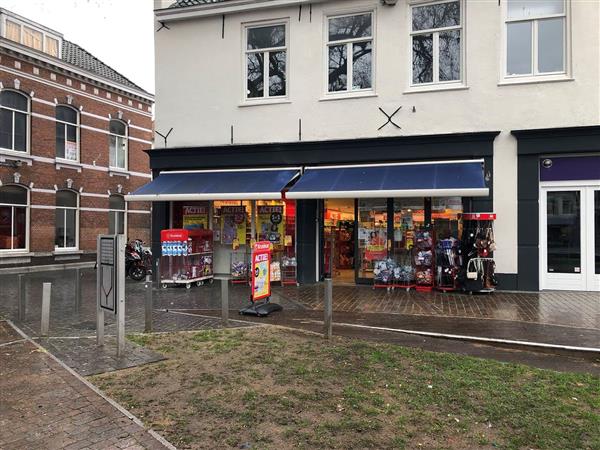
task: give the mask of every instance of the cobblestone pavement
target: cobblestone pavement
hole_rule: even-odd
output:
[[[0,354],[0,391],[2,395],[0,406],[0,448],[13,450],[60,449],[72,450],[85,448],[90,449],[118,448],[131,450],[136,449],[162,449],[167,448],[140,425],[119,410],[28,340],[4,346]],[[1,333],[4,341],[17,340],[21,337],[3,325]]]
[[[384,289],[373,289],[369,286],[334,285],[333,311],[352,313],[359,317],[365,314],[405,315],[409,316],[489,320],[490,327],[493,322],[506,322],[560,326],[600,330],[600,294],[596,292],[551,292],[533,293],[499,292],[483,295],[468,295],[460,293],[422,293],[397,289],[389,292]],[[0,313],[14,320],[35,336],[39,333],[42,281],[53,281],[50,329],[51,336],[90,336],[95,334],[95,270],[82,270],[82,297],[79,302],[74,294],[75,270],[69,270],[26,275],[26,316],[19,320],[18,311],[16,275],[0,275]],[[213,328],[220,326],[216,319],[173,314],[164,310],[177,310],[212,311],[220,309],[220,286],[218,280],[214,284],[189,289],[181,288],[153,289],[154,331],[169,331]],[[324,291],[322,284],[305,286],[273,287],[273,301],[280,303],[288,311],[322,310]],[[136,283],[128,280],[126,288],[126,332],[144,331],[144,283]],[[243,285],[230,286],[230,306],[233,311],[247,304],[250,287]],[[114,318],[106,314],[108,324],[106,334],[114,333]]]
[[[104,346],[97,346],[95,337],[77,337],[75,338],[54,338],[42,340],[38,343],[82,376],[88,376],[101,373],[128,368],[160,361],[166,359],[162,355],[126,341],[123,356],[116,357],[116,337],[105,337]]]

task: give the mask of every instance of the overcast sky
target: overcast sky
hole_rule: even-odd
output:
[[[0,6],[42,24],[63,34],[64,38],[77,44],[149,92],[154,93],[153,12],[154,0],[0,0]]]

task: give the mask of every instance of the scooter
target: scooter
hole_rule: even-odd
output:
[[[126,245],[125,254],[125,270],[127,275],[132,279],[136,281],[143,281],[148,273],[147,262],[149,256],[144,254],[144,251],[141,246],[141,241],[136,240]],[[151,268],[151,261],[150,266]]]

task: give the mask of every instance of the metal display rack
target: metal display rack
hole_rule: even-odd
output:
[[[214,278],[213,267],[213,232],[209,230],[197,230],[171,229],[173,230],[161,230],[160,282],[163,288],[176,285],[183,285],[188,289],[194,284],[200,286],[206,283],[212,283]]]
[[[420,230],[415,233],[415,244],[413,248],[413,256],[415,271],[415,278],[416,290],[422,292],[430,292],[434,286],[434,269],[435,265],[434,260],[434,241],[433,232],[429,230]]]
[[[490,293],[496,291],[495,262],[493,258],[493,253],[496,247],[493,230],[493,223],[497,217],[495,213],[465,213],[461,216],[463,223],[463,235],[461,240],[462,254],[462,264],[461,273],[459,277],[459,283],[462,290],[471,293]]]
[[[232,284],[250,284],[250,253],[246,250],[239,250],[231,253],[230,258],[230,270],[231,280]]]

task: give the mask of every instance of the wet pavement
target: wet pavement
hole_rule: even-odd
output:
[[[0,390],[2,397],[0,404],[0,448],[13,450],[24,449],[79,449],[83,448],[162,449],[169,448],[153,436],[138,422],[125,414],[61,365],[48,354],[37,347],[29,340],[23,341],[21,336],[5,322],[0,322],[0,339],[5,343],[0,354]]]
[[[469,295],[461,293],[424,293],[401,290],[374,289],[370,286],[334,285],[333,294],[334,322],[494,339],[507,339],[568,346],[600,348],[600,294],[588,292],[547,292],[539,293],[503,292],[481,295]],[[53,282],[50,327],[50,337],[89,337],[95,335],[95,270],[81,270],[82,295],[79,301],[75,293],[76,270],[68,270],[25,275],[25,304],[19,307],[16,275],[0,275],[0,313],[12,320],[33,336],[39,336],[42,282]],[[177,331],[219,328],[221,323],[217,316],[221,307],[220,280],[213,284],[189,289],[181,288],[153,288],[153,331]],[[324,289],[322,284],[306,286],[273,286],[272,301],[279,303],[285,308],[280,315],[291,320],[302,318],[317,320],[322,316]],[[144,284],[128,280],[126,287],[126,333],[142,332],[144,328],[144,302],[146,291]],[[236,315],[236,311],[248,303],[249,287],[245,285],[229,285],[229,302],[233,319]],[[82,343],[66,340],[60,343],[60,350],[67,355],[75,355],[84,348]],[[106,335],[115,334],[114,317],[106,313]],[[193,311],[191,315],[176,312]],[[231,326],[239,326],[244,324],[232,322]],[[87,364],[84,360],[79,366]]]

